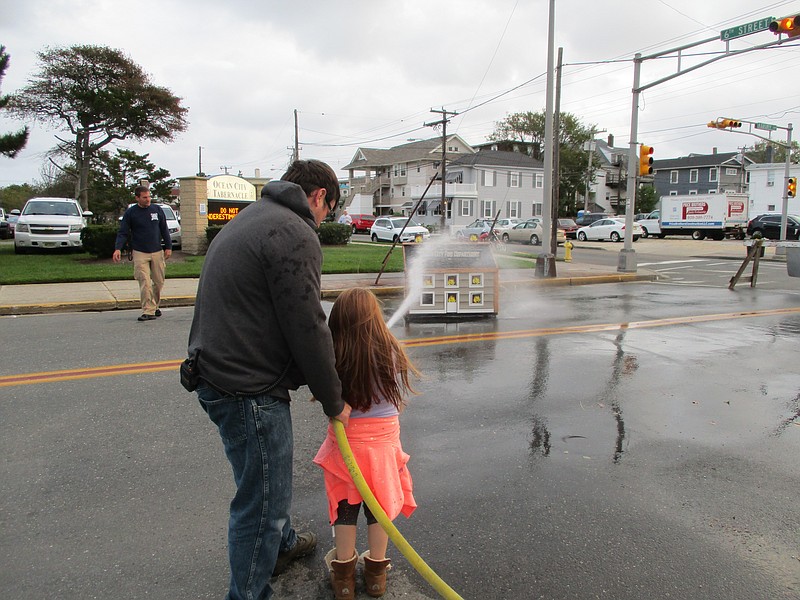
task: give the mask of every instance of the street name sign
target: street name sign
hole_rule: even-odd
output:
[[[755,33],[769,29],[770,23],[775,20],[774,17],[767,17],[758,20],[721,31],[720,36],[720,40],[728,40],[749,35]]]
[[[771,131],[775,131],[779,128],[775,125],[764,123],[755,123],[754,126],[757,129]]]

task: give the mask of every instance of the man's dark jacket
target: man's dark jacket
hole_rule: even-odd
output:
[[[288,391],[307,385],[328,416],[336,416],[342,411],[341,384],[336,372],[332,338],[320,300],[322,254],[315,223],[306,195],[297,184],[273,180],[264,187],[261,199],[248,206],[224,226],[210,245],[200,277],[189,341],[189,355],[200,349],[198,364],[200,377],[219,390],[233,394],[256,395],[276,381],[291,360],[288,374],[271,393],[289,401]]]

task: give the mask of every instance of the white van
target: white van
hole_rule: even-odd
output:
[[[80,237],[82,229],[88,225],[88,219],[94,214],[89,211],[83,211],[75,199],[42,197],[43,198],[33,198],[27,201],[16,223],[14,233],[15,253],[23,254],[32,249],[74,249],[79,250],[83,247]]]

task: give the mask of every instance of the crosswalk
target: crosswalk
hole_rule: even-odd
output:
[[[638,266],[657,272],[660,276],[658,283],[666,285],[677,285],[715,287],[727,287],[731,279],[736,273],[741,264],[739,260],[721,260],[717,258],[688,258],[638,263]],[[800,280],[789,278],[786,271],[786,265],[780,262],[762,261],[759,266],[757,285],[761,287],[772,285],[784,286],[791,289],[800,288]],[[752,272],[752,262],[745,271],[744,276],[749,276]]]

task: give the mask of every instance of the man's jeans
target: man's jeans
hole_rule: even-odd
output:
[[[218,427],[226,455],[232,466],[237,491],[231,503],[228,536],[228,546],[231,576],[228,600],[267,600],[273,593],[269,583],[279,552],[290,550],[298,541],[289,516],[292,494],[293,435],[289,404],[269,395],[232,397],[223,395],[202,382],[197,391],[199,400],[209,417]]]

